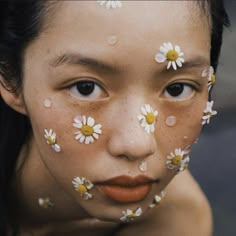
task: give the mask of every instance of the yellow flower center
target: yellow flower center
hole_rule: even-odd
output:
[[[126,217],[129,219],[132,219],[136,217],[134,213],[130,214]]]
[[[175,156],[171,161],[173,165],[177,166],[178,165],[179,165],[182,159],[182,157],[180,156]]]
[[[155,119],[155,115],[152,113],[147,113],[146,117],[145,115],[146,121],[149,125],[154,123]]]
[[[167,56],[167,60],[172,61],[176,61],[178,58],[178,53],[174,50],[169,50],[167,53],[166,58]]]
[[[81,131],[84,136],[88,136],[92,135],[94,131],[93,127],[87,125],[83,125],[85,126],[82,126]]]
[[[47,139],[48,143],[51,145],[55,144],[55,139],[54,139],[50,136],[48,136]]]
[[[214,84],[215,84],[216,80],[216,76],[213,74],[211,77],[211,83]]]
[[[81,184],[80,184],[77,189],[79,193],[83,194],[87,192],[87,189],[85,185]]]

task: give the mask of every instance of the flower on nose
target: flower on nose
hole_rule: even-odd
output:
[[[76,176],[72,182],[76,191],[80,193],[80,196],[84,198],[86,200],[90,199],[92,198],[92,194],[88,192],[89,190],[93,188],[94,185],[88,180],[86,178],[82,177],[83,178],[77,177]]]
[[[208,101],[206,105],[202,119],[202,125],[209,124],[210,122],[211,117],[217,114],[217,111],[213,111],[212,109],[214,101],[210,101],[210,102]]]
[[[98,2],[100,6],[105,6],[106,8],[107,9],[113,8],[112,9],[123,7],[122,6],[122,2],[118,0],[100,0],[96,1]]]
[[[167,157],[167,162],[166,162],[168,170],[169,169],[174,169],[181,166],[181,163],[183,159],[184,155],[184,151],[183,151],[179,148],[177,149],[175,149],[175,151],[170,153]]]
[[[75,139],[80,141],[80,143],[82,143],[89,144],[94,142],[96,138],[97,140],[102,132],[102,129],[101,131],[102,125],[100,124],[96,124],[95,126],[95,120],[91,117],[86,118],[86,116],[83,116],[82,119],[76,118],[74,120],[73,126],[79,129],[80,130],[75,133]]]
[[[172,43],[168,42],[169,43],[165,43],[160,47],[160,51],[155,55],[155,59],[158,63],[162,63],[166,61],[168,61],[167,68],[168,69],[172,66],[174,70],[177,70],[177,66],[180,67],[182,67],[182,63],[184,63],[184,59],[183,57],[184,53],[183,53],[178,45],[174,46],[173,47]]]
[[[123,216],[120,219],[122,222],[127,223],[134,220],[134,219],[142,214],[142,209],[140,208],[136,209],[138,210],[133,211],[129,209],[126,210],[122,212]]]
[[[147,133],[154,132],[155,130],[155,124],[156,118],[158,114],[158,111],[155,111],[149,104],[145,104],[144,107],[141,107],[142,114],[137,116],[138,120],[140,121],[141,125],[145,130]]]

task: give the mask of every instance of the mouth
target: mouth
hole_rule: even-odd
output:
[[[104,194],[109,198],[117,202],[122,203],[134,203],[142,200],[148,195],[151,190],[152,186],[152,184],[159,181],[160,180],[154,180],[149,178],[145,176],[138,176],[134,177],[126,176],[119,176],[114,178],[113,178],[104,182],[96,184],[97,188]]]

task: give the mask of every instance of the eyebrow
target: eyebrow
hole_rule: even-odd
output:
[[[200,68],[203,66],[205,66],[209,64],[209,59],[207,57],[201,56],[195,56],[197,57],[193,57],[185,61],[182,66],[183,69]]]
[[[114,65],[101,61],[103,60],[98,60],[94,58],[83,56],[82,54],[74,53],[65,53],[51,60],[50,65],[53,67],[58,67],[64,65],[80,65],[90,67],[94,69],[100,70],[108,72],[116,72],[119,70]]]

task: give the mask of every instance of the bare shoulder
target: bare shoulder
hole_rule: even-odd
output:
[[[207,199],[197,183],[188,171],[186,171],[177,175],[171,182],[166,189],[167,194],[160,204],[152,210],[145,221],[136,225],[136,224],[131,225],[118,236],[132,235],[130,233],[137,235],[162,236],[200,236],[208,236],[212,235],[212,218],[211,209]]]

